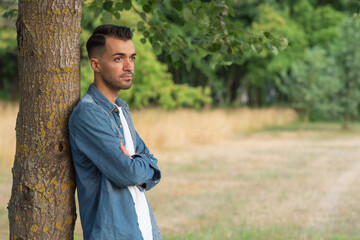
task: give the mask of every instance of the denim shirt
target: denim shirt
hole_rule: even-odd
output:
[[[70,140],[72,155],[76,173],[76,180],[81,220],[83,231],[84,240],[132,240],[143,239],[139,228],[133,200],[127,186],[136,186],[142,191],[151,189],[158,183],[161,177],[161,173],[157,165],[157,160],[150,152],[134,128],[128,105],[118,97],[115,104],[122,108],[133,139],[136,154],[131,159],[120,151],[120,141],[125,147],[125,142],[122,124],[120,120],[118,108],[114,105],[92,84],[75,108],[69,120]],[[154,240],[162,239],[152,211],[149,204],[149,208]]]

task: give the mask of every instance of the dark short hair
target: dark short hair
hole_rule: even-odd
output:
[[[108,24],[104,25],[101,25],[96,28],[95,29],[90,37],[87,42],[86,45],[87,50],[89,58],[93,57],[95,50],[104,47],[106,42],[106,36],[111,37],[113,37],[124,41],[131,40],[133,35],[129,27],[124,26],[120,26]]]

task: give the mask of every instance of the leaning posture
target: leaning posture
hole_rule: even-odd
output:
[[[135,130],[128,106],[123,100],[118,97],[120,91],[129,89],[133,83],[134,63],[136,56],[135,50],[132,40],[132,33],[128,27],[111,25],[101,25],[94,30],[86,45],[91,65],[94,72],[94,81],[73,111],[69,123],[71,150],[76,173],[76,179],[81,220],[84,240],[155,240],[162,239],[152,211],[145,196],[144,192],[153,188],[160,181],[161,173],[157,165],[157,159],[151,154],[143,141]]]

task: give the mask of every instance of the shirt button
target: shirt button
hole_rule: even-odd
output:
[[[115,107],[114,112],[118,112],[118,109],[116,108]]]
[[[122,126],[123,125],[119,124],[119,128],[122,128]]]

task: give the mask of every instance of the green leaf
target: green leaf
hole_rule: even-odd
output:
[[[140,21],[140,23],[139,21],[137,25],[138,31],[140,31],[141,32],[145,30],[145,26],[144,22]]]
[[[148,38],[150,35],[149,31],[143,31],[143,36],[146,38]]]
[[[230,62],[230,63],[234,62],[234,60],[235,58],[233,54],[227,54],[225,57],[224,61],[226,62]]]
[[[141,12],[140,15],[143,20],[146,21],[147,17],[146,19],[146,14],[143,12]]]
[[[130,10],[132,6],[132,0],[123,0],[123,8],[126,10]]]
[[[141,38],[140,41],[142,44],[146,44],[146,38]]]
[[[183,7],[182,1],[178,0],[171,0],[171,3],[172,7],[179,11],[180,11],[184,8]]]
[[[260,53],[261,53],[261,52],[263,49],[262,44],[256,43],[255,44],[251,44],[251,47],[255,52]]]
[[[247,52],[250,48],[250,44],[246,42],[244,44],[243,42],[240,46],[240,49],[245,52],[246,50]]]
[[[200,48],[198,50],[198,55],[202,58],[206,57],[208,54],[208,52]]]
[[[151,11],[151,7],[148,5],[144,5],[143,7],[143,11],[147,13],[150,13]]]
[[[102,8],[97,8],[94,12],[94,16],[98,16],[101,15],[102,11],[103,11]]]
[[[274,48],[271,42],[267,42],[266,45],[268,49],[273,50]]]
[[[120,14],[121,13],[117,12],[115,14],[114,12],[114,16],[117,17],[115,18],[119,20],[120,18]]]
[[[89,24],[89,20],[85,19],[87,18],[82,17],[81,20],[81,24],[82,28],[84,28]]]
[[[258,38],[256,37],[250,37],[249,42],[249,43],[253,44],[258,43]]]
[[[278,46],[280,50],[284,50],[285,49],[289,46],[289,42],[288,39],[284,38],[281,38],[279,41],[279,46]]]
[[[201,1],[197,0],[196,0],[194,1],[193,1],[190,3],[193,8],[195,9],[201,7],[199,6],[203,6],[202,5]]]
[[[115,9],[121,11],[123,10],[123,4],[121,2],[117,2],[115,5]]]
[[[156,55],[160,55],[162,53],[162,49],[159,43],[158,42],[154,42],[156,43],[152,44],[155,56]]]
[[[211,49],[214,53],[215,52],[220,50],[222,46],[218,43],[214,43],[211,47]]]
[[[235,17],[236,16],[233,8],[230,7],[228,10],[228,12],[231,17]]]
[[[272,39],[272,36],[270,32],[264,32],[264,36],[268,39]]]
[[[111,23],[113,19],[113,14],[109,12],[104,12],[102,15],[101,21],[104,23]]]
[[[277,47],[273,46],[272,52],[276,55],[278,55],[278,51]]]
[[[189,21],[192,20],[193,16],[193,15],[192,11],[188,8],[184,8],[183,10],[183,14],[185,21]]]
[[[104,10],[109,11],[113,10],[112,9],[113,2],[111,1],[105,1],[103,5]]]
[[[17,16],[18,14],[18,9],[13,9],[9,10],[10,11],[4,13],[3,16],[5,18],[10,18],[10,19]]]
[[[206,16],[205,10],[201,8],[197,10],[196,13],[196,18],[199,20],[201,20],[205,18]]]

